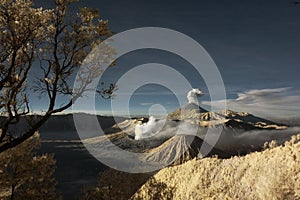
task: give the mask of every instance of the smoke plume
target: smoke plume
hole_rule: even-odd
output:
[[[199,103],[197,97],[199,97],[203,95],[203,93],[200,89],[196,88],[192,89],[192,90],[188,92],[187,96],[188,100],[189,103],[193,103],[197,105],[199,105]]]

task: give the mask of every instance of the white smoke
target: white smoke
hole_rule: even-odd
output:
[[[135,127],[135,140],[147,139],[149,138],[154,139],[169,138],[175,135],[176,134],[184,134],[188,133],[190,134],[194,133],[194,136],[197,132],[198,126],[182,121],[181,122],[175,121],[168,119],[157,119],[152,116],[151,115],[148,122],[140,125],[138,123]]]
[[[135,140],[138,140],[148,138],[153,136],[157,134],[162,128],[164,124],[164,122],[163,121],[159,121],[157,122],[155,117],[151,116],[150,115],[149,121],[146,123],[139,125],[141,124],[137,124],[135,127]]]
[[[197,97],[199,97],[203,95],[204,94],[200,89],[196,88],[192,89],[192,90],[188,92],[187,96],[188,100],[189,103],[193,103],[194,104],[199,105],[199,103]]]

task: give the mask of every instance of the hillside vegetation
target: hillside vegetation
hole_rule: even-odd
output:
[[[282,146],[267,149],[262,152],[255,152],[242,157],[235,156],[229,159],[208,158],[202,159],[195,159],[187,162],[181,165],[169,167],[161,170],[145,183],[130,199],[223,199],[264,199],[268,200],[273,199],[300,199],[300,135],[291,137],[293,138]],[[274,144],[270,142],[270,147]]]

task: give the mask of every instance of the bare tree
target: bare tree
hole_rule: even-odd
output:
[[[2,0],[0,7],[0,112],[6,117],[1,121],[0,144],[0,153],[21,143],[33,135],[49,118],[53,114],[61,112],[70,107],[74,101],[80,97],[90,82],[103,72],[95,66],[91,67],[82,77],[80,87],[73,91],[69,80],[80,66],[82,62],[94,46],[111,36],[112,34],[108,27],[108,22],[101,20],[97,10],[89,8],[82,8],[74,15],[68,15],[68,7],[75,0],[55,0],[55,5],[54,9],[35,8],[32,0]],[[48,107],[43,114],[31,122],[29,128],[18,134],[13,133],[10,128],[12,124],[17,124],[22,116],[26,116],[30,111],[28,92],[29,87],[30,88],[48,98]],[[34,85],[28,85],[28,73],[35,67],[40,67],[41,71],[40,75]],[[111,84],[108,89],[102,89],[97,91],[101,96],[109,98],[115,87]],[[68,101],[63,105],[57,105],[57,99],[61,96],[69,96]]]

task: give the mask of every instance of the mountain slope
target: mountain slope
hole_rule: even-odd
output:
[[[180,164],[192,159],[196,157],[201,158],[209,156],[216,155],[219,157],[228,157],[228,155],[220,150],[212,147],[201,139],[200,138],[187,135],[175,135],[169,139],[161,145],[148,151],[145,159],[150,162],[157,162],[165,164]],[[202,145],[206,145],[207,148],[212,149],[206,156],[206,152],[200,151]]]

